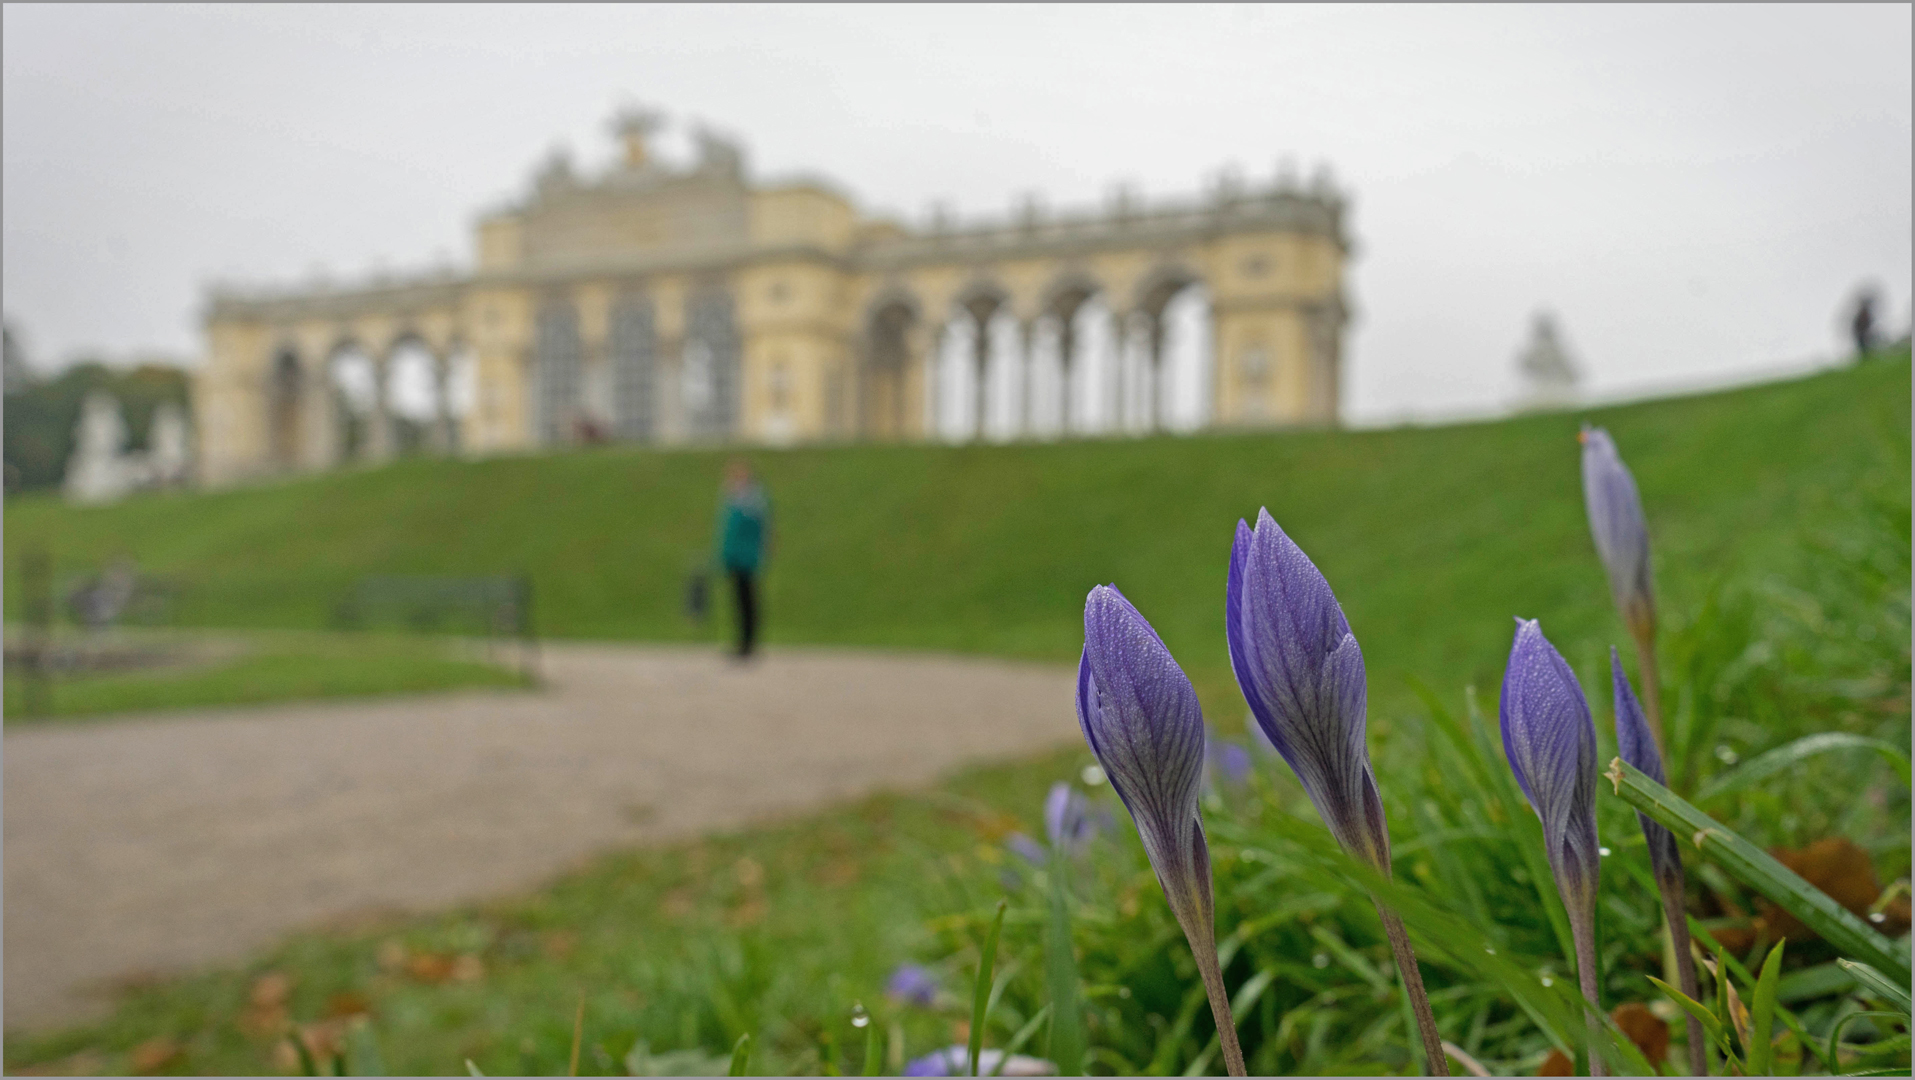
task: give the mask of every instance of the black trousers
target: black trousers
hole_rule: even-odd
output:
[[[732,581],[737,610],[738,656],[749,656],[754,651],[757,635],[757,591],[754,571],[732,568],[728,570]]]

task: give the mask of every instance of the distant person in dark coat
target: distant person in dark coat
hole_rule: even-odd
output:
[[[734,459],[727,468],[724,501],[719,513],[716,538],[718,561],[732,583],[737,609],[737,655],[741,658],[752,656],[758,633],[758,576],[770,547],[771,523],[769,502],[762,486],[754,477],[748,464],[740,459]]]
[[[1851,328],[1857,356],[1866,358],[1877,346],[1877,333],[1875,309],[1880,299],[1873,289],[1865,288],[1856,296],[1851,322]]]

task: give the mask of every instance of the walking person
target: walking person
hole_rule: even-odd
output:
[[[718,561],[732,584],[736,603],[737,655],[742,659],[750,657],[755,649],[759,622],[757,578],[771,544],[770,509],[765,491],[743,459],[734,459],[727,467],[723,503],[719,515],[717,533]]]

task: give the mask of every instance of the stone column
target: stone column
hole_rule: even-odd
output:
[[[987,436],[986,425],[988,413],[988,367],[991,350],[990,320],[973,317],[977,330],[974,343],[973,430],[973,441],[983,441]]]
[[[339,452],[338,420],[334,411],[335,390],[327,361],[323,360],[304,376],[305,390],[300,429],[301,445],[298,449],[301,467],[307,471],[322,471],[338,464]]]
[[[1017,432],[1019,437],[1030,438],[1034,433],[1034,421],[1033,398],[1035,361],[1034,348],[1036,319],[1032,318],[1018,320],[1020,380]]]
[[[452,450],[450,432],[450,409],[448,395],[450,352],[445,355],[434,355],[432,366],[433,396],[433,408],[428,435],[428,448],[435,454],[447,454]]]
[[[378,464],[388,460],[393,456],[393,444],[390,419],[389,394],[389,355],[373,361],[374,389],[372,408],[367,418],[364,459]]]
[[[1076,343],[1074,330],[1075,312],[1058,315],[1060,328],[1059,343],[1059,375],[1060,381],[1059,438],[1068,437],[1072,430],[1074,389],[1072,376]]]
[[[1154,433],[1165,430],[1163,371],[1163,347],[1164,339],[1163,308],[1147,316],[1146,365],[1150,405],[1148,419],[1149,430]]]

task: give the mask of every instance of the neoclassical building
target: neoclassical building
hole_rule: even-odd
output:
[[[1342,199],[1326,182],[1255,187],[1225,179],[1199,199],[1157,204],[1118,195],[1096,213],[1045,213],[1034,201],[1002,220],[958,224],[941,215],[919,229],[860,213],[852,199],[821,180],[754,184],[735,145],[700,131],[694,163],[674,168],[648,152],[654,116],[630,111],[615,119],[624,157],[600,176],[579,176],[561,155],[541,169],[524,201],[479,219],[473,270],[294,290],[214,290],[205,313],[208,356],[196,383],[202,477],[211,484],[386,458],[400,452],[494,453],[608,440],[666,444],[1045,437],[1161,429],[1168,423],[1167,311],[1178,298],[1199,298],[1204,355],[1179,427],[1332,424],[1338,414],[1346,239]]]

